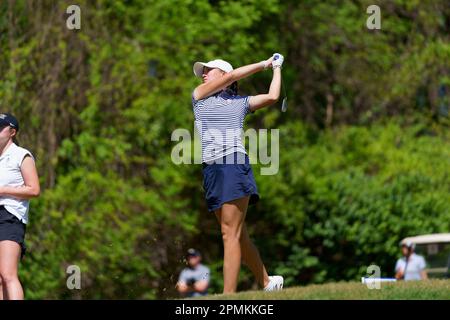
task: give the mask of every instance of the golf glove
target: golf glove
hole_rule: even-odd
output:
[[[273,56],[272,67],[273,69],[277,67],[279,67],[281,68],[284,61],[284,59],[283,55],[279,54],[280,53],[275,53]]]

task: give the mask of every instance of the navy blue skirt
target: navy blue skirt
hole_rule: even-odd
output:
[[[248,196],[250,196],[249,205],[257,203],[259,199],[257,188],[248,156],[245,154],[236,152],[209,163],[203,163],[203,187],[205,191],[205,196],[209,213],[221,208],[224,203]]]

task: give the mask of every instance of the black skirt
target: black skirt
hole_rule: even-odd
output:
[[[25,239],[26,225],[23,223],[15,216],[6,210],[4,206],[0,206],[0,241],[8,240],[13,241],[17,243],[21,246],[21,257],[22,259],[26,252]]]

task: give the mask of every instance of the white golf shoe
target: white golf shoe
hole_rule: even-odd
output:
[[[262,290],[269,292],[270,291],[275,291],[282,290],[283,286],[284,280],[282,276],[269,276],[269,281],[268,285]]]

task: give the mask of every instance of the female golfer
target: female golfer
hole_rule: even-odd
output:
[[[238,68],[234,70],[228,62],[218,59],[207,63],[197,62],[193,65],[194,74],[203,80],[202,84],[195,88],[192,95],[192,99],[196,128],[199,133],[202,147],[203,177],[203,184],[206,194],[206,200],[209,212],[214,212],[221,226],[224,249],[224,262],[223,266],[224,282],[224,293],[232,293],[236,292],[241,260],[248,265],[261,287],[266,291],[281,290],[283,285],[283,276],[273,276],[269,277],[257,249],[249,238],[245,223],[245,218],[248,205],[256,203],[259,199],[257,188],[249,161],[241,139],[244,119],[247,114],[263,107],[274,104],[279,99],[281,82],[281,67],[284,59],[282,55],[277,54],[277,60],[273,56],[267,60]],[[273,78],[268,93],[252,96],[239,96],[237,92],[237,81],[269,67],[273,67]]]
[[[18,278],[18,266],[20,258],[25,254],[25,244],[24,240],[26,227],[28,220],[29,199],[39,195],[40,189],[37,172],[35,165],[34,159],[29,151],[20,147],[16,143],[16,136],[19,129],[19,124],[16,118],[9,114],[0,114],[0,299],[22,300],[24,296],[22,287]]]

